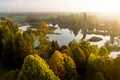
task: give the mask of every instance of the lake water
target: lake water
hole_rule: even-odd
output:
[[[17,29],[24,31],[28,31],[26,30],[31,26],[28,25],[24,25],[26,26],[22,26]]]
[[[116,58],[119,54],[120,56],[120,51],[116,52],[111,52],[109,56],[109,57]]]
[[[83,36],[82,32],[81,34],[81,29],[76,36],[74,34],[72,30],[66,29],[61,29],[58,27],[59,28],[55,30],[54,33],[61,33],[59,34],[49,34],[45,35],[48,36],[51,41],[53,40],[57,40],[59,45],[61,46],[64,45],[68,45],[68,43],[74,39],[78,40],[76,41],[80,41],[80,40]],[[98,47],[100,47],[104,45],[106,41],[110,40],[110,36],[109,35],[107,36],[101,35],[91,34],[87,34],[85,38],[85,40],[87,40],[93,37],[99,37],[103,39],[103,40],[96,42],[89,42],[93,45],[98,45]],[[120,55],[120,51],[118,52],[111,52],[109,56],[113,58],[116,58],[119,53]]]
[[[55,33],[61,33],[59,34],[49,34],[45,35],[48,36],[51,41],[53,40],[57,40],[59,45],[62,46],[62,45],[66,45],[71,41],[74,39],[78,40],[76,41],[80,41],[80,40],[83,36],[82,32],[81,34],[81,29],[76,36],[74,34],[72,30],[66,29],[60,29],[58,25],[54,26],[57,28],[54,32]],[[107,36],[92,34],[87,34],[85,38],[85,40],[87,40],[91,38],[92,37],[99,37],[103,39],[104,40],[102,40],[98,42],[90,42],[91,44],[98,45],[100,48],[103,44],[104,45],[105,42],[109,40],[110,40],[110,36],[109,35]],[[120,51],[118,52],[111,52],[109,56],[113,58],[116,58],[119,53],[120,55]],[[37,36],[36,39],[35,43],[35,47],[37,47],[38,46],[40,42],[39,41],[39,36]],[[23,26],[18,28],[24,31],[26,31],[28,27],[31,27],[29,26]]]
[[[62,46],[62,45],[66,45],[71,41],[74,39],[78,40],[76,41],[80,41],[80,40],[83,36],[82,32],[81,34],[81,29],[76,36],[74,34],[72,30],[66,29],[61,29],[59,28],[55,30],[54,33],[61,33],[59,34],[49,34],[45,35],[48,36],[51,41],[53,40],[57,40],[59,45]],[[103,39],[104,40],[102,40],[98,42],[90,42],[91,44],[98,45],[100,48],[103,44],[104,46],[104,43],[109,40],[110,40],[110,36],[106,36],[93,34],[87,34],[85,40],[87,40],[93,37],[99,37]]]

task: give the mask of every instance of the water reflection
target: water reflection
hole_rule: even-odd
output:
[[[81,32],[82,32],[81,29],[75,37],[75,35],[72,30],[66,29],[61,29],[59,28],[54,31],[56,33],[61,33],[59,34],[49,34],[45,35],[48,36],[50,40],[57,40],[60,46],[65,45],[67,45],[71,40],[76,39],[78,41],[82,39],[83,35]],[[99,47],[103,45],[104,45],[104,44],[106,41],[110,40],[110,36],[106,36],[93,34],[87,34],[85,38],[85,40],[87,40],[91,38],[92,37],[99,37],[103,39],[104,40],[102,40],[98,42],[89,42],[92,44],[100,46]]]
[[[74,39],[75,35],[74,37],[73,31],[72,33],[69,29],[61,29],[59,28],[54,31],[56,33],[61,33],[59,34],[49,34],[45,35],[48,36],[50,40],[57,40],[59,45],[62,46],[63,45],[67,45],[70,41]]]
[[[118,58],[116,57],[120,54],[120,50],[119,52],[111,52],[109,56],[109,57],[116,58]]]
[[[90,42],[91,44],[98,45],[98,47],[99,47],[103,46],[106,42],[106,41],[110,40],[110,36],[106,36],[93,34],[87,34],[86,36],[86,40],[87,40],[93,37],[99,37],[103,39],[104,40],[102,40],[98,42]]]

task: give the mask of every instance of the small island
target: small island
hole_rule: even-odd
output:
[[[98,37],[93,37],[89,39],[88,40],[88,41],[93,42],[97,42],[103,40],[102,38]]]

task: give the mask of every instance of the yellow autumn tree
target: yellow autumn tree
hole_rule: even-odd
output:
[[[31,55],[27,56],[24,60],[24,62],[22,66],[22,69],[18,75],[18,79],[16,80],[59,80],[59,78],[55,75],[54,74],[52,70],[50,69],[49,68],[49,67],[43,59],[37,55]]]
[[[70,56],[67,56],[66,53],[63,53],[63,54],[60,52],[56,50],[52,56],[51,57],[48,63],[50,67],[57,76],[60,76],[58,77],[62,80],[77,80],[77,75],[76,64],[75,63]]]
[[[59,78],[61,78],[63,80],[66,74],[65,65],[64,67],[65,62],[64,64],[64,58],[62,54],[63,53],[58,52],[60,51],[55,51],[54,53],[49,60],[48,64],[49,64],[50,67],[57,76],[59,76]]]

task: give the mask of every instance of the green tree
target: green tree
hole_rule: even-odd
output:
[[[96,54],[91,53],[88,59],[88,64],[92,62],[99,57],[95,55]]]
[[[48,31],[48,27],[46,22],[43,21],[39,23],[39,31],[44,34]]]
[[[39,19],[37,16],[29,15],[31,16],[27,16],[26,21],[27,23],[34,27],[38,26],[40,20]]]
[[[82,40],[79,44],[79,46],[84,53],[84,54],[86,58],[85,59],[87,63],[87,59],[88,59],[91,52],[90,43],[88,41]]]
[[[49,67],[43,59],[37,55],[31,55],[27,56],[24,60],[24,62],[22,66],[22,69],[18,75],[18,80],[59,80],[59,78],[55,75],[54,75],[53,71],[49,69]]]
[[[95,75],[96,75],[96,73],[100,72],[104,77],[105,79],[110,80],[114,80],[114,73],[115,75],[114,70],[114,62],[112,58],[106,57],[102,57],[95,59],[92,63],[88,65],[89,71],[90,74]]]
[[[0,77],[0,80],[9,80],[7,79],[12,80],[17,80],[18,75],[19,71],[20,70],[14,70],[10,71],[6,72],[8,73],[4,73],[4,75]]]
[[[66,72],[67,72],[65,78],[67,80],[77,80],[77,74],[76,65],[74,61],[73,61],[71,57],[70,57],[65,54],[63,54],[65,64]]]
[[[71,41],[70,41],[68,45],[70,47],[71,51],[75,49],[79,44],[75,39]]]
[[[15,46],[15,33],[18,31],[16,26],[14,25],[12,21],[8,19],[3,19],[5,20],[1,20],[0,25],[0,53],[2,61],[4,66],[8,68],[12,68],[16,66],[14,64],[14,60]]]
[[[97,45],[91,45],[90,49],[91,47],[91,53],[92,53],[96,56],[98,56],[99,49]]]
[[[73,58],[76,64],[76,67],[79,75],[83,75],[85,71],[86,67],[85,66],[86,64],[85,59],[85,55],[83,51],[78,47],[76,48],[72,51]]]
[[[51,43],[51,50],[54,51],[59,49],[59,45],[58,42],[53,40]]]
[[[5,43],[5,42],[9,40],[12,34],[8,26],[4,25],[1,25],[0,28],[0,56],[3,52],[3,47],[6,45],[2,45]],[[4,42],[3,44],[3,39],[4,41]]]
[[[98,54],[101,56],[103,56],[107,57],[108,55],[108,51],[105,46],[101,46]]]
[[[47,52],[45,51],[50,49],[50,41],[49,40],[45,35],[48,30],[48,27],[46,22],[42,21],[43,22],[40,22],[38,27],[40,28],[38,28],[39,34],[39,39],[40,45],[37,47],[38,51],[39,49],[41,53],[45,52]],[[43,54],[42,53],[42,55],[43,55]]]
[[[5,25],[1,25],[0,30],[0,58],[2,61],[4,66],[8,68],[9,66],[9,68],[13,67],[13,62],[15,61],[13,61],[14,47],[15,49],[14,44],[14,34],[11,30],[9,25],[8,27],[7,23],[6,25],[4,24]]]
[[[110,41],[108,41],[104,44],[106,48],[109,52],[109,54],[112,50],[112,45],[110,45]]]
[[[15,44],[15,50],[13,51],[15,51],[14,55],[14,59],[16,67],[21,68],[21,67],[23,63],[23,61],[26,56],[35,53],[33,54],[37,54],[35,49],[34,48],[34,35],[25,33],[21,34],[22,33],[16,33],[15,37],[15,41],[14,46]]]
[[[53,40],[51,43],[50,50],[49,54],[50,52],[50,57],[54,52],[55,50],[59,50],[59,46],[58,42]]]
[[[10,39],[3,42],[4,46],[3,45],[3,50],[2,59],[4,67],[9,68],[15,68],[14,61],[15,45],[14,47],[14,37],[12,35]]]
[[[96,59],[100,58],[99,57],[92,53],[91,53],[88,59],[87,67],[86,74],[90,75],[90,77],[92,77],[96,72],[96,66],[98,66],[94,63]],[[93,79],[89,79],[91,80]]]
[[[66,55],[71,57],[72,58],[73,58],[72,55],[72,53],[69,47],[69,46],[64,45],[62,46],[61,47],[59,50],[61,53],[65,53]]]
[[[118,55],[118,57],[114,59],[114,63],[115,61],[114,65],[116,67],[114,67],[115,69],[114,72],[115,70],[114,79],[119,80],[120,80],[120,75],[119,77],[120,71],[120,55]]]
[[[37,48],[41,53],[43,53],[50,49],[51,44],[48,38],[41,33],[40,33],[39,37],[39,41],[40,43]]]
[[[96,72],[92,78],[92,80],[106,80],[101,72]]]

